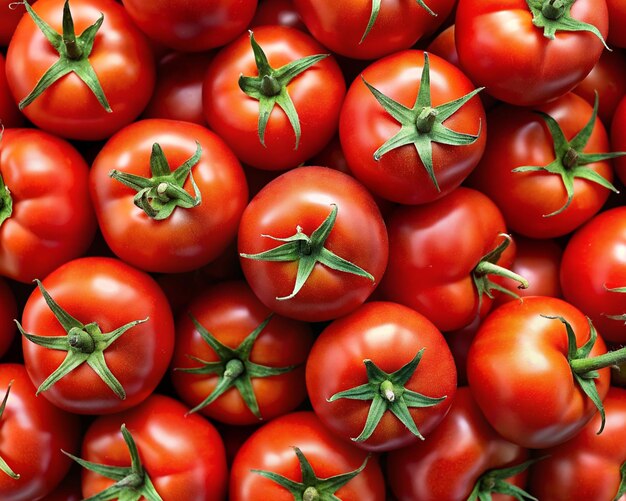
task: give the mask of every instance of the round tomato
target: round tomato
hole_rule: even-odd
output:
[[[14,321],[18,314],[17,306],[15,298],[7,282],[0,278],[0,357],[2,357],[8,350],[14,337],[16,329]]]
[[[259,26],[268,25],[275,25],[288,26],[305,32],[308,31],[295,7],[293,0],[265,0],[260,3],[250,24],[251,29]]]
[[[22,345],[26,367],[33,382],[47,399],[62,409],[81,414],[99,414],[117,412],[138,404],[151,394],[165,373],[173,353],[174,335],[173,319],[166,297],[153,279],[146,274],[112,258],[91,257],[74,260],[62,266],[46,277],[31,294],[24,307],[20,329],[23,335]]]
[[[7,47],[10,41],[14,31],[22,16],[24,11],[21,5],[13,0],[0,0],[0,46]],[[34,4],[35,0],[28,3]]]
[[[4,127],[19,127],[23,121],[23,117],[15,103],[9,89],[6,77],[5,64],[5,59],[1,52],[0,54],[0,124]]]

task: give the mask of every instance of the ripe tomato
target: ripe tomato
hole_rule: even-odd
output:
[[[287,26],[298,29],[307,33],[307,29],[295,7],[293,0],[265,0],[260,3],[250,24],[250,28],[254,28],[265,25],[276,25]]]
[[[220,255],[235,237],[238,223],[248,198],[246,179],[240,164],[231,151],[216,134],[197,124],[161,119],[147,119],[129,125],[115,135],[104,145],[93,164],[90,175],[90,187],[101,231],[111,250],[119,257],[130,264],[148,271],[171,272],[190,271],[206,264]],[[159,197],[159,186],[168,183],[164,202]],[[112,168],[116,173],[112,179],[110,175]]]
[[[252,289],[263,304],[281,315],[307,321],[320,321],[332,319],[352,311],[364,302],[379,282],[387,265],[388,247],[386,228],[378,207],[369,192],[349,175],[325,167],[307,166],[286,172],[266,185],[252,200],[245,210],[239,227],[238,248],[245,277]],[[261,254],[275,249],[271,255]]]
[[[5,59],[1,52],[0,55],[0,122],[5,128],[18,127],[22,124],[24,116],[19,111],[14,101],[9,89],[6,77],[5,64]]]
[[[25,364],[32,381],[47,399],[62,409],[81,414],[99,414],[117,412],[136,405],[150,395],[165,374],[173,352],[174,328],[172,316],[166,297],[153,279],[146,274],[120,261],[110,258],[89,257],[75,260],[62,266],[46,277],[42,285],[52,299],[65,313],[52,311],[40,288],[35,289],[27,301],[22,314],[22,331],[45,339],[31,340],[24,336],[22,344]],[[59,367],[64,360],[77,362],[63,371],[59,371]],[[121,336],[111,338],[105,334],[121,332]],[[49,347],[41,346],[35,342],[49,341]],[[52,345],[51,337],[59,336],[58,342]]]
[[[22,282],[29,282],[36,278],[42,279],[60,265],[83,254],[91,243],[96,227],[96,223],[88,191],[88,166],[76,149],[64,140],[36,129],[6,129],[0,141],[0,246],[0,274]]]
[[[626,151],[626,96],[624,96],[616,108],[611,125],[611,145],[614,150],[619,151]],[[622,183],[626,184],[626,157],[621,157],[616,159],[615,160],[615,169],[618,176]]]
[[[16,329],[14,321],[18,314],[17,306],[15,298],[11,290],[6,281],[0,278],[0,357],[2,357],[8,350],[13,340]]]
[[[0,0],[0,46],[4,47],[8,46],[9,43],[15,29],[21,18],[24,11],[19,4],[18,4],[13,0]],[[31,1],[31,5],[35,3],[35,1]]]
[[[626,5],[620,0],[606,0],[609,16],[609,29],[608,42],[613,46],[624,48],[626,48],[626,32],[623,27],[626,26]]]

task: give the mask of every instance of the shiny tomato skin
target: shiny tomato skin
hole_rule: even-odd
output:
[[[226,144],[213,132],[197,124],[163,119],[146,119],[127,126],[106,143],[93,163],[90,175],[90,188],[101,231],[107,243],[116,255],[128,263],[144,270],[172,273],[194,270],[219,257],[235,237],[238,223],[248,199],[247,185],[241,165]],[[197,149],[196,140],[200,143],[202,150],[199,162],[190,170],[202,197],[201,203],[190,209],[178,208],[165,220],[153,220],[132,202],[137,191],[108,176],[112,169],[150,178],[150,159],[153,143],[159,143],[172,171],[193,156]],[[188,177],[183,187],[193,196],[194,190]]]
[[[46,277],[42,283],[49,294],[65,311],[84,324],[96,322],[104,334],[133,321],[149,319],[128,330],[104,351],[105,362],[126,391],[126,400],[121,400],[85,362],[39,395],[65,410],[81,414],[103,414],[121,411],[138,404],[150,395],[165,374],[173,352],[174,336],[174,323],[167,299],[155,281],[148,275],[116,259],[95,257],[87,257],[68,262]],[[64,336],[65,331],[45,302],[37,287],[27,301],[23,311],[21,324],[26,332],[43,336]],[[32,381],[38,387],[63,361],[68,352],[41,347],[23,337],[22,342],[25,364]]]
[[[347,442],[339,440],[327,429],[313,412],[298,412],[285,415],[273,420],[256,431],[242,446],[235,457],[231,470],[229,495],[231,501],[262,501],[270,499],[274,501],[289,501],[295,498],[283,487],[251,471],[253,469],[272,471],[298,482],[302,479],[299,464],[293,446],[298,447],[309,461],[318,478],[326,478],[355,470],[363,464],[367,453]],[[376,456],[370,456],[366,468],[335,493],[343,501],[356,501],[360,500],[383,501],[385,497],[385,488],[383,476]]]
[[[478,85],[486,87],[486,91],[497,99],[519,106],[535,105],[548,101],[566,93],[584,79],[599,59],[604,47],[601,40],[595,35],[587,31],[568,32],[558,31],[553,40],[543,36],[543,29],[533,25],[531,12],[525,0],[459,0],[455,20],[456,43],[461,66],[470,78]],[[576,0],[571,7],[571,16],[576,19],[594,25],[606,39],[609,19],[606,2],[602,0]]]
[[[298,29],[307,33],[307,29],[295,7],[293,0],[265,0],[260,3],[250,24],[250,28],[254,28],[265,25],[278,25],[287,26]]]
[[[456,389],[456,370],[452,356],[440,331],[424,316],[405,306],[390,302],[374,301],[365,304],[353,312],[332,322],[317,339],[308,358],[306,372],[307,389],[314,411],[326,426],[346,441],[359,436],[364,426],[371,402],[345,399],[338,399],[332,402],[327,400],[336,393],[368,383],[364,360],[370,359],[384,372],[393,373],[413,359],[420,349],[426,348],[414,374],[404,386],[408,389],[434,398],[447,397],[443,401],[431,407],[408,409],[418,429],[427,440],[430,433],[437,427],[452,405]],[[391,411],[386,411],[373,434],[365,441],[356,443],[359,447],[376,452],[393,450],[414,443],[419,440]]]
[[[30,282],[36,278],[42,279],[60,265],[83,254],[89,246],[95,233],[96,223],[88,191],[88,166],[78,151],[68,141],[36,129],[6,129],[0,142],[0,172],[12,199],[13,206],[12,215],[0,225],[0,274],[21,282]]]
[[[341,112],[339,129],[341,144],[349,166],[354,176],[375,194],[391,201],[409,205],[426,203],[441,198],[459,186],[480,160],[485,146],[487,131],[484,109],[479,98],[475,96],[444,122],[446,127],[457,132],[476,135],[480,132],[478,139],[472,144],[463,146],[451,146],[432,142],[432,160],[434,173],[439,185],[439,192],[428,174],[413,144],[405,145],[386,153],[377,162],[373,156],[375,151],[400,130],[401,124],[385,111],[364,83],[363,79],[384,94],[407,107],[413,107],[417,96],[424,63],[424,52],[415,50],[399,52],[378,60],[368,66],[349,88]],[[429,55],[432,107],[460,98],[476,88],[456,66],[437,56]]]
[[[200,415],[187,415],[188,408],[173,398],[158,394],[153,394],[140,404],[121,413],[98,417],[88,428],[83,441],[81,457],[89,461],[114,466],[130,466],[130,456],[120,431],[121,425],[125,424],[136,444],[145,470],[163,501],[217,501],[225,499],[227,480],[227,468],[223,442],[214,426]],[[85,470],[82,477],[82,489],[84,498],[94,495],[112,485],[115,481]]]
[[[123,7],[113,0],[72,0],[71,9],[76,33],[80,34],[103,14],[105,20],[97,34],[89,60],[99,80],[112,112],[107,112],[86,84],[73,73],[68,74],[47,89],[44,93],[23,109],[23,114],[38,127],[66,138],[84,140],[100,140],[106,138],[135,119],[148,103],[154,87],[155,73],[152,51],[144,36],[134,24]],[[20,101],[29,94],[45,71],[58,60],[58,54],[29,16],[25,14],[16,29],[7,52],[7,78],[12,93],[16,101]],[[32,7],[57,33],[62,33],[63,0],[39,0]]]
[[[18,310],[16,300],[12,291],[7,282],[0,277],[0,357],[2,357],[8,350],[15,336],[16,328],[14,320],[18,315]]]
[[[299,117],[301,133],[297,150],[295,133],[284,111],[277,104],[271,111],[264,138],[265,146],[260,142],[258,132],[259,102],[242,91],[238,83],[240,76],[258,76],[249,34],[244,34],[218,52],[206,73],[203,88],[203,105],[206,119],[212,129],[223,138],[243,163],[258,168],[270,170],[284,170],[297,166],[321,150],[336,132],[341,105],[345,94],[345,82],[338,64],[332,55],[319,61],[292,80],[286,87]],[[269,63],[274,69],[307,56],[325,54],[329,52],[309,35],[297,29],[283,26],[262,26],[254,29],[254,37],[266,55]]]
[[[617,106],[611,124],[611,146],[614,151],[626,151],[626,96],[624,96]],[[615,170],[617,175],[624,185],[626,181],[626,157],[619,157],[614,160]]]
[[[539,296],[533,296],[505,304],[495,310],[484,320],[475,337],[468,355],[467,368],[469,385],[478,405],[488,421],[504,438],[528,448],[547,448],[567,441],[579,432],[598,410],[575,382],[567,358],[568,343],[565,326],[558,320],[541,316],[561,316],[572,325],[579,348],[589,339],[590,331],[587,319],[578,309],[561,299]],[[610,379],[609,369],[601,369],[595,385],[602,400],[608,391]],[[589,357],[606,353],[606,346],[599,334]]]
[[[6,77],[5,64],[5,56],[0,52],[0,121],[5,128],[18,127],[23,124],[24,118],[23,116],[19,111],[17,106],[10,91]]]
[[[2,444],[0,448],[0,455],[20,478],[15,480],[3,473],[0,476],[0,496],[3,501],[31,501],[44,496],[55,488],[61,481],[70,468],[71,460],[61,452],[61,448],[70,453],[76,453],[80,443],[81,429],[79,418],[57,408],[45,399],[35,395],[36,390],[22,364],[0,364],[0,396],[4,398],[9,382],[13,381],[5,409],[0,420]]]

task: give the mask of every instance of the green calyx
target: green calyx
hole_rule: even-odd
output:
[[[489,276],[494,275],[511,279],[519,283],[518,288],[525,289],[529,287],[528,281],[520,275],[508,269],[496,264],[504,251],[510,244],[512,240],[509,235],[502,233],[498,235],[505,239],[491,251],[484,255],[474,269],[471,274],[479,298],[478,311],[481,307],[484,294],[491,299],[495,298],[492,291],[496,290],[515,298],[520,298],[516,293],[490,280]]]
[[[0,226],[9,218],[11,217],[13,209],[13,203],[10,191],[4,182],[2,175],[0,173]]]
[[[130,453],[131,467],[120,467],[95,463],[81,459],[65,451],[62,452],[86,469],[110,479],[115,480],[114,484],[95,495],[85,499],[84,501],[107,501],[111,500],[128,501],[138,501],[143,498],[149,501],[163,501],[142,465],[137,446],[132,436],[123,423],[120,430]]]
[[[290,82],[296,77],[324,58],[328,57],[328,54],[311,55],[291,62],[277,69],[271,67],[264,52],[255,39],[252,31],[250,31],[250,40],[259,76],[254,77],[241,75],[238,82],[241,90],[250,97],[259,101],[258,135],[261,143],[265,147],[265,132],[270,115],[276,104],[280,107],[286,115],[295,134],[295,151],[299,146],[301,131],[300,122],[297,111],[287,89]]]
[[[63,31],[62,35],[53,30],[44,20],[39,17],[26,0],[23,3],[27,12],[49,42],[59,54],[59,60],[55,63],[45,72],[29,95],[20,101],[19,105],[20,111],[32,102],[54,83],[73,71],[90,89],[104,109],[108,112],[112,111],[96,74],[89,60],[97,33],[105,17],[101,14],[94,24],[85,29],[82,34],[76,36],[72,17],[69,5],[69,0],[65,1],[63,11]]]
[[[410,413],[408,408],[421,408],[432,407],[445,400],[446,396],[433,398],[426,396],[405,388],[406,384],[413,375],[423,355],[425,348],[421,348],[411,361],[393,373],[387,373],[378,368],[374,362],[368,359],[364,360],[368,380],[366,384],[336,393],[329,398],[328,402],[344,399],[372,401],[370,407],[364,428],[358,437],[351,439],[357,442],[362,442],[366,440],[372,435],[386,411],[392,412],[414,435],[423,440],[424,438],[419,431]]]
[[[279,238],[264,234],[260,236],[284,243],[267,251],[256,254],[239,253],[244,258],[265,261],[288,262],[297,261],[298,265],[294,289],[289,295],[275,298],[279,300],[285,300],[293,298],[301,289],[312,272],[316,264],[320,263],[334,270],[353,274],[374,281],[374,277],[369,273],[358,266],[338,256],[323,246],[325,243],[333,228],[336,220],[338,209],[336,204],[331,204],[331,212],[321,225],[312,232],[310,237],[304,234],[301,227],[297,226],[295,235],[285,238]]]
[[[295,370],[296,365],[278,368],[260,365],[250,361],[250,355],[257,338],[272,318],[271,314],[258,326],[234,349],[223,344],[191,315],[190,316],[203,340],[212,348],[219,357],[219,361],[213,362],[208,362],[193,356],[188,357],[201,364],[201,367],[191,368],[175,368],[179,371],[199,375],[218,374],[218,382],[214,390],[199,404],[188,412],[195,412],[211,404],[232,387],[236,388],[249,409],[259,420],[263,419],[261,415],[256,397],[251,382],[252,378],[261,378],[280,375]]]
[[[620,465],[620,484],[617,492],[615,496],[611,501],[618,501],[626,492],[626,461]]]
[[[536,458],[511,467],[499,469],[489,470],[478,479],[467,501],[492,501],[492,494],[501,494],[505,496],[509,496],[519,501],[539,501],[522,489],[505,481],[507,479],[519,474],[528,469],[530,465],[544,458]]]
[[[561,31],[569,32],[584,31],[591,32],[599,38],[607,49],[609,49],[602,35],[596,26],[572,18],[571,13],[571,8],[576,0],[526,0],[527,5],[533,16],[532,23],[537,27],[543,29],[544,36],[549,39],[554,39],[556,32]]]
[[[604,314],[604,316],[613,320],[626,322],[626,313],[622,314],[613,315],[609,314]],[[623,287],[609,288],[605,285],[605,289],[609,292],[619,293],[622,294],[626,293],[626,287]]]
[[[11,468],[1,456],[0,458],[0,471],[1,471],[13,479],[17,481],[20,477],[20,475],[14,472]],[[0,420],[2,419],[12,385],[15,380],[11,380],[8,385],[5,395],[0,406]]]
[[[545,166],[523,166],[512,169],[512,172],[545,172],[561,176],[567,195],[567,199],[564,205],[557,210],[543,216],[550,217],[559,214],[567,209],[571,203],[574,195],[574,178],[581,178],[598,184],[616,193],[619,191],[608,181],[594,170],[584,167],[588,164],[606,160],[626,155],[626,152],[600,153],[584,153],[583,150],[590,138],[596,121],[598,108],[598,97],[597,92],[592,114],[588,122],[576,135],[571,141],[567,140],[562,130],[554,118],[542,112],[537,112],[545,121],[554,142],[555,160]]]
[[[442,123],[455,113],[474,96],[484,88],[479,88],[460,98],[432,108],[431,101],[430,74],[428,53],[424,53],[424,65],[421,77],[419,91],[413,108],[408,108],[386,96],[372,86],[362,77],[364,83],[384,109],[388,113],[402,125],[401,129],[374,152],[374,158],[377,162],[385,154],[399,147],[412,144],[416,148],[418,155],[437,191],[441,191],[434,173],[434,169],[432,157],[432,143],[437,143],[455,146],[469,145],[474,143],[480,135],[483,124],[479,123],[479,129],[476,135],[461,133],[450,130]]]
[[[35,344],[53,350],[66,351],[67,355],[59,367],[48,376],[37,389],[37,394],[47,390],[62,378],[84,363],[88,364],[111,390],[123,401],[126,397],[125,390],[106,364],[103,352],[110,346],[124,333],[135,326],[148,320],[146,319],[133,321],[108,333],[103,333],[98,325],[94,322],[85,325],[74,318],[59,306],[47,292],[40,281],[36,280],[37,285],[45,301],[67,334],[63,336],[42,336],[26,333],[20,323],[16,320],[17,327],[22,335]]]
[[[193,156],[187,160],[173,171],[171,171],[163,150],[157,142],[153,144],[150,160],[151,178],[147,178],[115,170],[110,171],[109,176],[138,192],[134,197],[134,204],[154,220],[162,220],[168,218],[177,207],[188,209],[201,205],[202,199],[200,191],[193,178],[191,170],[199,161],[202,151],[200,143],[196,141],[196,150]],[[188,177],[194,190],[194,196],[190,195],[183,187]]]
[[[371,12],[365,32],[363,34],[359,44],[363,43],[366,38],[373,27],[375,23],[379,13],[381,5],[382,0],[372,0],[371,8]],[[423,0],[416,0],[419,6],[426,10],[429,15],[436,17],[437,14],[429,8]]]
[[[326,478],[318,478],[308,460],[298,447],[293,447],[298,459],[302,476],[302,482],[297,482],[274,472],[254,469],[251,471],[273,481],[288,490],[293,496],[294,500],[303,501],[337,501],[336,492],[364,470],[367,464],[369,457],[367,457],[359,468],[353,471]]]

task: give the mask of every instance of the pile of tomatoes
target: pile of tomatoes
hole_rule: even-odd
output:
[[[626,363],[626,211],[621,193],[626,182],[626,2],[615,0],[0,0],[0,500],[7,501],[65,500],[124,501],[258,500],[485,501],[490,499],[616,501],[626,499],[626,380],[618,368]]]

